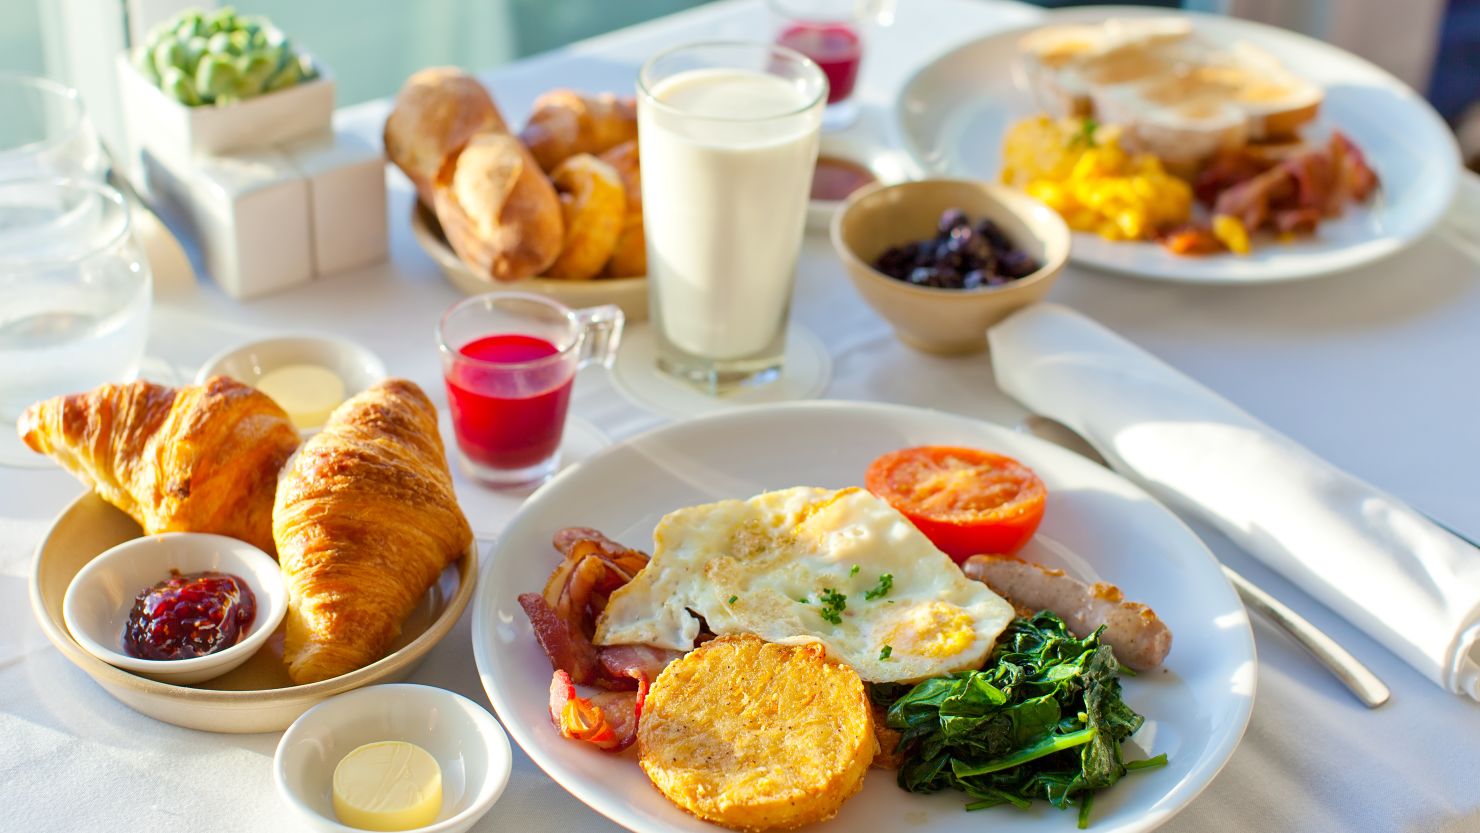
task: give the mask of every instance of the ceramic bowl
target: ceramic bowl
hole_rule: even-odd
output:
[[[304,713],[281,737],[274,760],[275,783],[283,800],[299,814],[307,829],[329,833],[354,833],[358,830],[338,822],[332,805],[332,776],[343,756],[362,745],[379,741],[405,741],[422,747],[439,763],[443,784],[443,808],[433,824],[413,829],[419,833],[460,833],[469,829],[490,809],[504,790],[511,771],[511,749],[505,732],[485,709],[463,696],[439,688],[409,684],[371,686],[331,698]]]
[[[830,235],[853,283],[865,300],[889,323],[901,341],[914,348],[933,353],[968,353],[986,348],[986,329],[1016,310],[1044,297],[1067,262],[1071,233],[1059,215],[1044,204],[1005,187],[975,180],[929,179],[872,187],[853,194],[835,218]],[[935,236],[940,214],[951,207],[964,211],[971,220],[992,219],[1007,236],[1042,265],[1035,273],[1005,284],[974,289],[948,289],[915,286],[882,274],[871,265],[886,248]]]
[[[436,216],[418,201],[412,206],[410,225],[414,238],[452,284],[467,295],[478,295],[493,291],[517,291],[542,295],[574,309],[613,304],[621,308],[629,323],[646,320],[648,316],[648,280],[645,276],[586,280],[568,280],[540,277],[507,282],[496,281],[463,262],[450,245]]]
[[[77,642],[92,655],[116,667],[163,682],[182,685],[205,681],[222,675],[242,665],[260,649],[281,622],[287,610],[287,593],[277,561],[249,543],[219,535],[194,533],[169,533],[138,538],[115,546],[91,561],[71,580],[63,600],[63,619]],[[121,652],[120,641],[137,593],[169,577],[171,569],[187,574],[210,570],[232,574],[243,579],[255,596],[257,608],[253,622],[236,644],[213,654],[183,660],[153,660],[137,658]]]
[[[202,384],[212,376],[223,375],[253,386],[266,374],[281,367],[299,364],[318,365],[335,373],[344,382],[346,399],[363,391],[388,375],[383,361],[366,347],[349,340],[330,337],[304,335],[273,337],[250,341],[224,350],[207,360],[196,374],[195,383]],[[306,436],[319,430],[323,426],[305,426],[300,432]]]
[[[908,155],[901,150],[861,138],[847,135],[825,134],[820,141],[819,157],[831,157],[855,163],[867,169],[880,184],[891,184],[919,178],[923,173]],[[827,232],[835,216],[847,200],[828,200],[812,199],[808,204],[806,225],[809,231]]]

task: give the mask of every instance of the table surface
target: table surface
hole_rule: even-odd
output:
[[[1344,275],[1306,282],[1233,288],[1153,283],[1068,268],[1050,296],[1104,323],[1332,461],[1467,533],[1480,538],[1480,447],[1475,361],[1480,352],[1480,221],[1465,221],[1458,202],[1447,226],[1396,258]],[[61,471],[0,469],[0,810],[2,830],[137,830],[205,824],[221,832],[301,829],[274,791],[270,763],[279,735],[217,735],[181,729],[140,716],[107,695],[49,645],[33,619],[26,594],[32,554],[55,514],[82,490]],[[1479,830],[1480,706],[1441,691],[1335,615],[1204,527],[1196,527],[1216,554],[1311,619],[1373,668],[1394,689],[1391,704],[1369,712],[1280,633],[1254,618],[1260,665],[1255,713],[1242,745],[1213,785],[1163,829],[1170,831],[1323,830],[1452,831]],[[359,340],[379,352],[392,372],[441,392],[432,328],[441,311],[460,297],[413,242],[406,224],[411,194],[405,179],[390,172],[392,259],[377,267],[331,276],[265,299],[236,303],[208,283],[158,282],[145,376],[184,383],[207,356],[232,343],[283,330],[327,332]],[[937,358],[906,349],[851,289],[824,235],[808,235],[799,265],[794,317],[822,338],[834,360],[827,398],[890,401],[931,407],[1013,425],[1024,411],[997,390],[985,356]],[[511,122],[518,123],[540,91],[556,86],[629,91],[642,59],[674,42],[763,35],[763,11],[757,0],[731,0],[625,30],[490,72],[484,77]],[[896,142],[889,112],[896,91],[915,68],[957,43],[1032,20],[1042,12],[1022,5],[964,0],[912,0],[902,6],[894,31],[873,44],[859,90],[865,116],[855,131]],[[475,829],[546,833],[617,828],[558,787],[516,749],[513,774],[503,798]],[[573,410],[617,439],[664,422],[625,400],[598,369],[579,378]],[[467,615],[411,678],[487,702],[474,669]],[[340,126],[376,138],[389,104],[377,102],[340,111]],[[1461,200],[1480,201],[1480,183],[1467,175]]]

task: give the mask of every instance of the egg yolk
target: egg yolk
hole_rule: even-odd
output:
[[[894,655],[905,654],[926,657],[949,657],[964,651],[974,642],[975,633],[970,616],[958,606],[936,601],[915,608],[890,630],[884,642],[893,646]]]

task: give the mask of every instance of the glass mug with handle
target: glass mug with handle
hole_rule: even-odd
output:
[[[559,453],[575,373],[590,363],[612,366],[625,322],[620,308],[610,305],[574,311],[543,296],[514,292],[495,292],[469,298],[451,307],[436,328],[451,416],[460,458],[470,477],[492,487],[528,487],[544,481],[559,469]]]

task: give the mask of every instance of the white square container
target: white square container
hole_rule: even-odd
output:
[[[148,190],[166,211],[180,217],[199,246],[209,275],[233,298],[251,298],[304,282],[314,274],[308,181],[282,152],[270,151],[224,157],[198,157],[162,156],[145,149],[142,156]]]
[[[120,93],[127,129],[135,148],[151,150],[158,157],[232,153],[264,149],[330,129],[335,97],[335,83],[321,64],[317,79],[224,106],[207,105],[190,107],[180,104],[153,85],[133,65],[126,51],[117,56]]]
[[[283,145],[278,148],[308,183],[315,274],[322,275],[367,265],[384,260],[388,252],[386,206],[385,163],[380,147],[350,134],[329,132]]]

